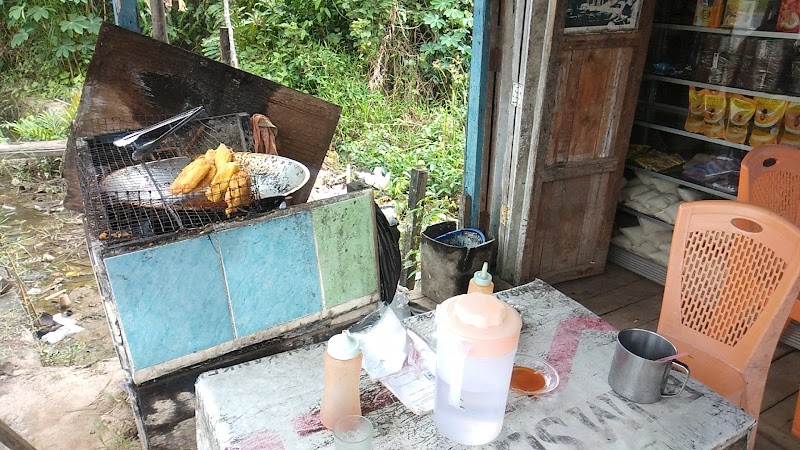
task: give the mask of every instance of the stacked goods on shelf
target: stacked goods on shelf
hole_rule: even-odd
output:
[[[698,33],[694,40],[694,52],[687,62],[690,67],[680,73],[687,73],[686,77],[698,82],[722,86],[734,87],[761,92],[778,92],[787,84],[796,92],[800,92],[800,46],[787,39],[749,37],[738,35],[725,36],[712,33]],[[663,63],[659,62],[649,66],[656,67]],[[658,73],[670,73],[670,70],[662,70]]]
[[[685,131],[704,135],[709,138],[724,139],[730,142],[755,146],[780,143],[800,148],[800,102],[788,102],[784,100],[760,97],[750,97],[738,94],[728,94],[708,89],[700,89],[690,86],[688,92],[688,112],[684,127]]]
[[[694,133],[702,133],[705,127],[704,114],[704,96],[708,89],[697,89],[691,85],[688,92],[689,94],[689,105],[687,118],[684,126],[685,130]]]
[[[611,243],[625,250],[643,257],[654,261],[663,266],[667,266],[671,242],[673,233],[671,229],[662,225],[643,219],[639,219],[639,225],[619,228],[620,233],[611,238]]]
[[[678,184],[637,171],[636,177],[628,181],[622,190],[619,202],[629,209],[651,216],[670,224],[674,223],[678,207],[682,200]]]
[[[736,81],[736,86],[745,89],[762,92],[770,92],[778,90],[791,54],[791,42],[781,39],[764,39],[748,38],[744,47]]]
[[[624,180],[625,184],[620,196],[619,203],[634,211],[657,219],[667,224],[674,224],[679,204],[685,201],[697,201],[710,198],[700,192],[642,172],[637,172],[634,178]],[[646,218],[638,217],[638,226],[620,227],[611,239],[612,244],[625,250],[655,262],[663,266],[667,265],[672,235],[672,227]]]
[[[721,27],[730,28],[754,30],[761,29],[767,24],[774,22],[774,17],[777,12],[778,3],[774,0],[728,0],[725,7],[725,12]]]
[[[697,33],[693,47],[697,50],[691,63],[694,69],[693,80],[701,82],[708,82],[712,78],[711,69],[716,66],[717,56],[723,43],[723,36],[718,34],[713,34]],[[735,74],[735,69],[726,63],[724,65],[726,73],[730,72],[732,68]],[[725,58],[725,62],[730,62],[730,58]],[[732,62],[736,62],[738,60],[733,58]]]
[[[658,150],[648,145],[639,145],[633,144],[629,146],[626,158],[626,162],[650,171],[657,172],[666,171],[681,166],[685,161],[679,154],[668,154]]]
[[[712,41],[717,43],[710,56],[710,60],[708,54],[703,55],[706,59],[700,62],[708,66],[708,75],[706,79],[708,83],[717,85],[728,86],[733,84],[740,69],[739,62],[743,51],[746,45],[747,39],[743,36],[719,36],[719,38]]]
[[[704,110],[703,115],[704,122],[703,133],[706,137],[719,139],[723,137],[725,133],[725,115],[727,108],[727,98],[724,92],[708,90],[703,97]]]
[[[795,41],[791,54],[791,61],[789,65],[790,70],[788,88],[792,93],[800,94],[800,45]]]
[[[692,159],[685,164],[680,176],[700,184],[708,186],[716,190],[730,194],[736,194],[738,186],[741,159],[732,152],[713,155],[700,153],[695,155]]]

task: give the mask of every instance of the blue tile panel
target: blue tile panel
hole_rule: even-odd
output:
[[[239,339],[377,292],[379,288],[374,206],[370,195],[361,195],[287,214],[244,223],[238,226],[181,241],[107,258],[105,262],[133,370],[150,367]]]
[[[229,341],[234,338],[223,277],[216,247],[212,236],[202,236],[113,257],[106,258],[105,263],[132,363],[134,369],[145,368]]]
[[[219,232],[218,237],[223,259],[237,337],[243,337],[296,319],[322,310],[322,294],[310,212],[306,211]]]

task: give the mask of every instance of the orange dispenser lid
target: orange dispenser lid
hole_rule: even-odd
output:
[[[438,306],[436,313],[437,331],[441,333],[448,333],[470,346],[469,356],[489,358],[505,354],[514,349],[518,343],[522,322],[520,315],[513,307],[491,295],[480,293],[470,293],[452,297]]]

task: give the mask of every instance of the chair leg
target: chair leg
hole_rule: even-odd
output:
[[[800,438],[800,396],[798,396],[798,401],[795,412],[793,421],[792,430],[792,434]]]

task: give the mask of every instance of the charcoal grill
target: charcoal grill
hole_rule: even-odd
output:
[[[78,144],[76,150],[78,174],[86,215],[87,228],[109,248],[150,240],[158,236],[199,229],[212,224],[267,212],[276,208],[293,192],[302,187],[309,179],[308,169],[298,162],[277,156],[252,153],[253,139],[248,113],[241,113],[193,120],[162,141],[149,158],[143,161],[133,160],[133,146],[118,147],[113,144],[114,140],[141,126],[141,120],[122,127],[116,132],[84,138]],[[192,194],[172,194],[169,187],[182,168],[208,150],[216,148],[223,143],[234,151],[236,161],[250,173],[252,198],[248,204],[239,208],[232,214],[226,210],[226,203],[209,201],[202,191]],[[119,127],[123,123],[119,120],[110,120]]]

